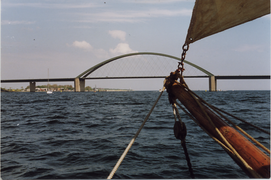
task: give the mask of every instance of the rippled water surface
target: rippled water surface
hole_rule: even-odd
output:
[[[153,105],[159,95],[159,92],[143,92],[136,91],[132,92],[96,92],[74,93],[70,92],[56,93],[49,95],[45,93],[1,93],[1,176],[3,180],[10,179],[106,179]],[[174,136],[173,131],[174,119],[171,106],[168,102],[166,91],[158,103],[146,124],[114,176],[114,178],[133,178],[186,179],[190,177],[184,153],[179,141]],[[221,147],[217,144],[190,119],[182,112],[181,116],[187,127],[188,133],[186,138],[188,151],[196,178],[247,178],[247,176],[224,151]],[[218,107],[268,131],[270,127],[270,91],[246,91],[202,92],[195,92],[208,102]],[[271,146],[269,136],[250,127],[241,122],[232,120],[267,147]]]

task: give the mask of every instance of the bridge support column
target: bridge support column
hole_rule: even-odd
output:
[[[217,84],[216,77],[214,76],[210,76],[209,79],[209,91],[213,91],[211,92],[216,91],[217,91]]]
[[[85,79],[76,78],[74,81],[74,92],[85,92]]]
[[[32,82],[34,81],[30,82],[30,92],[35,92],[36,82]]]

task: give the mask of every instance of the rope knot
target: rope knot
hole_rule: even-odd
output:
[[[178,68],[175,72],[171,72],[169,77],[168,75],[165,80],[166,80],[165,84],[164,85],[167,90],[168,93],[168,97],[170,104],[174,104],[176,99],[172,92],[172,90],[171,90],[174,83],[179,83],[176,81],[180,78],[182,78],[181,73],[180,75],[180,71],[178,71]]]

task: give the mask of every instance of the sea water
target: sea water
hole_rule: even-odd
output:
[[[42,93],[1,93],[1,176],[2,180],[11,179],[106,179],[128,144],[135,134],[159,95],[159,91],[132,91],[130,92],[86,92],[82,93],[66,92],[50,94]],[[168,101],[167,93],[165,91],[135,142],[117,171],[113,178],[176,179],[188,179],[190,176],[185,156],[179,140],[175,138],[173,133],[174,119],[172,108]],[[182,121],[186,124],[187,130],[186,143],[194,174],[196,179],[209,178],[248,178],[238,165],[231,159],[227,153],[185,114],[180,109]],[[232,91],[212,92],[196,91],[196,93],[209,103],[268,131],[270,130],[270,91]],[[265,146],[269,148],[270,144],[270,136],[263,133],[239,121],[231,119]]]

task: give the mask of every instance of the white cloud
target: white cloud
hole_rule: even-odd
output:
[[[110,51],[113,55],[117,55],[130,53],[137,52],[137,51],[132,50],[129,46],[129,44],[125,43],[119,43],[116,47],[115,49],[111,49],[110,47]]]
[[[74,47],[86,50],[92,50],[93,48],[88,42],[84,41],[74,41],[72,45]]]
[[[106,50],[102,49],[97,49],[95,48],[87,42],[85,41],[75,41],[71,44],[73,45],[65,44],[69,47],[73,47],[81,49],[91,53],[97,57],[98,58],[105,59],[109,58],[109,54]]]
[[[67,46],[72,47],[78,48],[86,51],[91,53],[97,57],[97,58],[106,59],[110,57],[109,54],[110,53],[112,54],[110,55],[116,56],[122,54],[133,53],[138,51],[136,51],[132,50],[129,45],[130,44],[124,43],[119,43],[115,48],[111,48],[110,47],[109,52],[103,49],[98,49],[91,46],[88,42],[84,41],[74,41],[72,44],[72,45],[67,44]]]
[[[2,20],[1,23],[3,25],[17,25],[21,24],[26,25],[33,24],[36,22],[34,21],[16,21]]]
[[[26,3],[28,2],[20,3],[16,3],[6,2],[2,3],[2,6],[17,7],[24,7],[41,8],[58,9],[77,9],[88,8],[92,8],[102,6],[92,3],[79,3],[75,1],[73,1],[77,3],[46,3],[45,1],[41,3]]]
[[[157,9],[149,9],[151,10],[146,10],[136,11],[132,10],[128,11],[114,11],[110,12],[110,11],[95,13],[79,13],[76,15],[81,16],[78,22],[88,23],[107,22],[113,23],[116,22],[127,23],[132,23],[145,22],[150,18],[174,17],[183,16],[191,16],[192,14],[192,9],[181,9],[177,10]]]
[[[128,1],[126,2],[135,3],[150,4],[167,4],[171,3],[186,2],[194,2],[194,0],[138,0],[134,1]],[[127,1],[122,1],[125,2]]]
[[[164,17],[162,16],[166,17],[179,16],[191,16],[192,14],[192,10],[190,9],[174,10],[169,10],[163,9],[165,10],[157,9],[153,9],[149,11],[149,15],[153,17]]]
[[[112,36],[110,37],[121,39],[119,40],[125,41],[126,36],[126,32],[119,30],[114,30],[107,32]]]
[[[251,45],[245,44],[247,45],[243,45],[235,49],[235,51],[240,52],[252,52],[250,51],[263,52],[264,50],[264,46],[260,45]]]
[[[123,54],[138,52],[133,50],[132,50],[129,45],[130,44],[124,43],[119,43],[115,48],[111,48],[110,47],[109,52],[103,49],[98,49],[91,46],[88,42],[84,41],[74,41],[72,44],[72,45],[67,44],[67,46],[73,47],[77,48],[82,49],[91,53],[97,57],[98,58],[102,59],[106,59],[110,57],[109,54],[110,52],[111,54],[111,55],[115,56]]]

